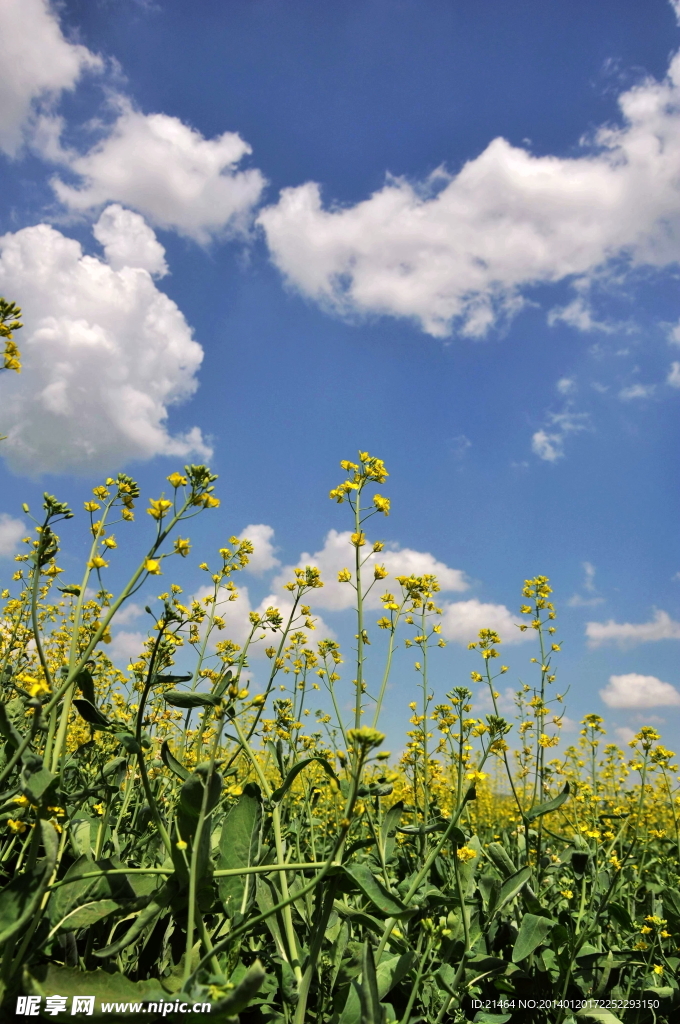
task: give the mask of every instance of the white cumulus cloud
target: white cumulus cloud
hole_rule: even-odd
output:
[[[369,583],[373,577],[373,566],[384,565],[389,573],[388,577],[376,583],[367,599],[368,606],[376,608],[380,606],[379,596],[387,589],[392,590],[399,587],[394,576],[435,574],[443,592],[467,590],[469,585],[463,572],[449,567],[435,558],[431,553],[395,546],[378,553],[370,553],[363,570],[363,579]],[[321,549],[312,554],[304,551],[296,564],[303,567],[309,565],[318,567],[325,585],[310,596],[311,606],[332,610],[340,610],[355,606],[355,592],[350,584],[337,582],[337,574],[343,567],[354,568],[354,549],[350,541],[351,532],[330,530]],[[272,584],[276,589],[292,578],[294,566],[285,566]],[[370,542],[367,542],[366,551],[370,552]]]
[[[0,557],[10,557],[16,552],[18,543],[20,539],[26,531],[26,526],[22,521],[11,516],[3,512],[0,516]]]
[[[481,336],[499,319],[522,308],[526,286],[572,278],[582,292],[584,281],[620,256],[633,265],[667,266],[680,259],[680,55],[675,55],[664,80],[646,79],[620,96],[621,126],[601,128],[577,157],[537,156],[498,137],[455,175],[441,169],[421,184],[390,176],[382,188],[354,206],[324,205],[319,185],[311,182],[283,190],[277,203],[258,215],[274,262],[293,288],[340,314],[379,314],[411,318],[432,336],[446,336],[456,329],[464,335]],[[594,326],[584,302],[554,315],[580,326]]]
[[[271,526],[264,524],[249,524],[237,535],[242,539],[249,539],[254,544],[254,553],[249,556],[250,560],[247,568],[249,572],[259,575],[277,567],[281,564],[275,553],[276,549],[273,543],[274,530]]]
[[[26,125],[34,112],[36,102],[55,100],[62,91],[72,89],[85,69],[97,69],[103,63],[84,46],[70,42],[64,36],[49,0],[2,0],[0,7],[0,36],[3,54],[0,63],[0,148],[10,155],[14,155],[22,144]]]
[[[680,692],[670,684],[661,680],[654,676],[635,673],[610,676],[608,685],[599,691],[601,699],[608,707],[629,709],[648,708],[658,706],[680,706]]]
[[[675,361],[671,364],[671,368],[667,377],[666,382],[671,386],[675,388],[680,388],[680,362]]]
[[[103,211],[93,229],[93,234],[103,248],[106,261],[113,270],[121,270],[126,267],[143,269],[155,276],[161,277],[168,273],[164,248],[158,241],[154,232],[141,216],[116,204],[112,204]]]
[[[517,644],[533,638],[528,631],[524,633],[517,628],[516,618],[505,605],[481,602],[476,599],[443,604],[442,634],[445,638],[464,645],[478,638],[479,629],[489,628],[497,631],[503,644]]]
[[[631,646],[641,643],[671,639],[680,640],[680,623],[672,619],[666,611],[657,610],[652,620],[645,623],[618,623],[611,619],[606,622],[587,622],[586,627],[586,634],[589,642],[589,646],[594,647],[613,642],[623,646]]]
[[[127,100],[119,99],[120,113],[106,135],[86,153],[81,155],[49,145],[52,158],[58,156],[82,181],[73,186],[56,177],[52,183],[58,198],[73,211],[88,211],[112,200],[134,208],[157,227],[172,229],[201,243],[207,243],[213,236],[244,227],[261,195],[266,180],[256,168],[240,170],[238,166],[252,149],[238,134],[228,131],[210,140],[175,117],[160,113],[144,114],[134,109]]]
[[[112,267],[102,260],[84,254],[79,243],[44,223],[0,237],[0,292],[23,306],[25,328],[17,337],[25,365],[21,375],[5,374],[0,382],[0,432],[9,435],[1,450],[14,470],[34,474],[44,472],[109,472],[127,460],[163,455],[207,457],[210,452],[197,427],[182,435],[170,435],[166,424],[169,406],[192,396],[203,353],[178,306],[157,288],[148,271],[137,266]],[[126,232],[125,218],[108,214],[96,227],[110,252],[121,253],[128,242],[116,243],[115,225]],[[158,261],[151,239],[137,224],[137,239],[143,238],[145,251]]]

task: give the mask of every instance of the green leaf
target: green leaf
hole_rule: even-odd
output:
[[[109,973],[102,969],[87,972],[50,963],[32,967],[30,973],[26,970],[25,977],[26,989],[32,994],[42,996],[52,995],[56,992],[70,1000],[77,995],[95,995],[94,1013],[90,1020],[108,1021],[120,1021],[126,1024],[147,1024],[152,1019],[145,1010],[138,1014],[130,1013],[126,1004],[146,1002],[168,1002],[168,997],[157,980],[133,982],[119,972]],[[105,1015],[102,1011],[102,1002],[116,1003],[125,1008],[120,1014],[110,1009]]]
[[[518,963],[526,957],[543,942],[556,922],[544,917],[540,917],[532,914],[524,914],[512,953],[512,963]]]
[[[27,767],[22,770],[21,777],[21,787],[24,794],[33,804],[37,805],[41,803],[45,795],[56,780],[57,777],[43,767],[38,768],[38,770],[30,773]]]
[[[526,822],[531,822],[545,814],[553,811],[560,807],[568,798],[570,791],[570,783],[566,782],[564,788],[556,797],[551,800],[536,806],[532,809],[524,813],[523,817]]]
[[[190,709],[209,706],[213,707],[219,703],[220,698],[210,694],[175,690],[171,690],[162,694],[164,700],[169,704],[173,706],[185,709]]]
[[[162,760],[166,766],[171,771],[184,781],[189,779],[191,772],[187,769],[174,757],[169,748],[167,740],[162,743],[160,752]]]
[[[663,902],[665,911],[670,913],[674,916],[680,918],[680,891],[669,887],[664,890],[663,897]]]
[[[83,668],[75,678],[75,682],[82,694],[84,698],[94,706],[96,706],[96,698],[94,682],[91,674],[87,668]]]
[[[48,937],[49,940],[57,931],[73,931],[88,927],[109,916],[121,908],[121,903],[111,899],[105,899],[87,902],[72,910],[53,927]]]
[[[158,891],[146,907],[140,912],[126,932],[120,939],[93,953],[95,957],[102,958],[114,956],[133,943],[150,923],[154,921],[169,904],[177,893],[177,886],[174,879],[170,877]]]
[[[512,1019],[512,1014],[493,1014],[483,1010],[477,1012],[472,1020],[477,1024],[505,1024]]]
[[[632,931],[635,926],[633,921],[626,907],[615,902],[611,902],[608,906],[609,915],[622,927],[628,931]]]
[[[379,1000],[384,999],[395,986],[404,978],[415,962],[415,952],[409,952],[399,956],[388,956],[375,967],[376,982]],[[345,1005],[337,1024],[362,1024],[362,1009],[359,984],[355,981],[350,988]]]
[[[621,1024],[620,1019],[611,1012],[611,1010],[595,1005],[591,1007],[583,1007],[576,1013],[576,1017],[579,1018],[600,1022],[600,1024]]]
[[[127,757],[116,757],[107,762],[102,769],[102,776],[106,778],[114,774],[127,763]]]
[[[155,675],[153,681],[154,685],[167,684],[172,684],[189,681],[193,679],[193,673],[186,674],[177,674]]]
[[[60,592],[75,596],[80,596],[81,590],[80,586],[76,585],[66,585],[64,586],[57,586],[57,588]]]
[[[243,794],[224,819],[219,842],[218,870],[240,869],[254,865],[257,853],[262,816],[260,789],[255,783],[248,783],[244,788]],[[231,917],[236,913],[245,914],[250,896],[254,889],[255,880],[253,876],[246,875],[219,877],[217,882],[220,899],[224,905],[226,913]]]
[[[531,868],[527,866],[522,868],[505,880],[500,889],[493,912],[495,914],[497,913],[519,893],[531,876]]]
[[[378,989],[375,964],[372,947],[367,939],[363,944],[362,961],[362,978],[359,984],[359,995],[361,1007],[361,1024],[383,1024],[385,1013],[380,1001],[380,997]]]
[[[123,731],[115,733],[115,737],[129,754],[139,754],[141,750],[140,745],[137,741],[136,737],[129,731]]]
[[[32,919],[39,906],[55,865],[59,843],[56,831],[50,822],[40,820],[39,826],[45,850],[45,857],[34,865],[13,878],[0,892],[0,945],[22,931]]]
[[[412,909],[406,906],[398,897],[394,896],[378,878],[374,876],[367,864],[345,865],[344,871],[351,880],[357,884],[362,892],[383,915],[397,918],[413,913]]]
[[[402,815],[404,805],[403,801],[399,801],[390,808],[384,816],[380,832],[380,839],[384,858],[386,862],[392,859],[396,843],[396,831]]]
[[[53,928],[64,918],[83,903],[112,895],[110,887],[102,870],[88,855],[82,854],[71,864],[59,886],[53,891],[48,906],[48,917]],[[80,877],[87,873],[97,873],[95,877],[84,879]],[[88,847],[89,845],[89,822],[87,822],[88,834]]]
[[[7,713],[6,707],[4,703],[0,703],[0,732],[15,750],[20,746],[23,738],[13,725]]]
[[[111,724],[108,720],[96,706],[88,700],[83,698],[78,698],[73,700],[73,704],[83,719],[95,728],[102,730],[109,729]]]
[[[315,761],[319,763],[328,776],[336,782],[339,786],[340,782],[329,762],[324,757],[315,756],[303,760],[299,762],[291,769],[281,787],[272,793],[271,800],[279,802],[293,783],[302,770]]]
[[[439,820],[424,826],[398,826],[396,830],[401,834],[410,835],[424,835],[436,832],[443,832],[448,828],[449,824],[447,820]],[[465,834],[456,826],[450,831],[450,837],[456,842],[465,843]]]

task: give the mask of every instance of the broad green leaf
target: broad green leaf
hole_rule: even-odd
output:
[[[73,931],[88,927],[109,916],[121,908],[121,903],[111,899],[104,899],[84,903],[71,911],[54,926],[49,934],[48,939],[52,937],[57,931]]]
[[[494,1014],[483,1010],[477,1012],[472,1020],[477,1024],[505,1024],[512,1019],[512,1014]]]
[[[680,892],[676,889],[668,887],[663,891],[663,901],[665,910],[676,917],[680,918]]]
[[[384,999],[395,986],[404,978],[415,962],[415,953],[411,952],[398,956],[385,956],[375,968],[376,981],[379,999]],[[362,1009],[358,982],[354,982],[350,987],[345,1005],[337,1024],[362,1024]]]
[[[30,868],[25,869],[0,890],[0,944],[19,934],[32,919],[40,904],[56,862],[59,842],[56,831],[50,822],[40,820],[39,826],[46,856]]]
[[[154,685],[165,684],[174,684],[180,682],[186,682],[193,679],[193,673],[189,673],[187,674],[177,674],[155,675],[153,681]]]
[[[404,806],[403,801],[399,801],[390,808],[384,816],[383,821],[381,826],[380,837],[384,858],[386,862],[391,861],[396,843],[396,830],[399,824],[403,811]]]
[[[141,751],[140,745],[134,735],[128,731],[123,731],[115,733],[115,737],[129,754],[139,754]]]
[[[35,805],[41,804],[45,795],[55,781],[57,777],[50,772],[45,767],[41,767],[36,771],[29,773],[28,769],[24,768],[21,774],[21,786],[23,794]]]
[[[524,814],[525,821],[530,822],[545,814],[558,809],[568,798],[570,791],[570,783],[566,782],[564,788],[556,797],[551,800],[538,805]]]
[[[94,682],[91,674],[87,668],[83,668],[75,678],[75,682],[85,699],[94,706],[96,706],[96,696]]]
[[[202,775],[196,771],[190,775],[180,788],[177,822],[182,839],[188,841],[194,835],[201,811],[205,789],[205,785]],[[215,771],[210,776],[208,796],[206,806],[206,815],[210,814],[217,804],[221,795],[223,780],[219,772]]]
[[[357,884],[362,892],[380,912],[386,916],[397,918],[413,912],[400,899],[392,894],[378,878],[374,876],[367,864],[345,865],[344,870],[348,877]]]
[[[115,773],[127,763],[127,757],[116,757],[107,762],[102,769],[102,776],[106,778]]]
[[[83,903],[111,896],[111,890],[105,875],[101,868],[87,855],[83,854],[70,866],[59,886],[52,893],[48,906],[48,917],[53,928],[64,918]],[[96,873],[96,877],[85,879],[80,876]],[[89,822],[87,822],[88,835],[87,840],[89,847]]]
[[[243,794],[225,817],[220,835],[219,848],[218,870],[240,869],[252,866],[256,858],[262,816],[260,790],[253,782],[245,786]],[[226,912],[231,918],[236,913],[245,913],[250,895],[254,890],[255,878],[248,875],[218,877],[218,891]]]
[[[532,914],[524,914],[512,953],[512,963],[518,963],[526,957],[543,942],[556,922],[547,918],[536,916]]]
[[[73,996],[84,995],[96,996],[93,1015],[88,1020],[125,1022],[125,1024],[148,1024],[152,1018],[145,1010],[138,1014],[129,1012],[126,1004],[146,1002],[166,1002],[168,997],[157,980],[133,982],[119,972],[109,973],[102,969],[87,972],[50,963],[32,967],[25,975],[26,987],[30,994],[48,996],[58,993],[68,998],[70,1004]],[[102,1003],[110,1003],[125,1006],[125,1011],[120,1013],[110,1008],[105,1014],[102,1010]],[[70,1005],[67,1014],[63,1019],[72,1020]]]
[[[627,909],[621,904],[614,902],[608,903],[608,913],[613,919],[627,931],[632,931],[635,927],[631,917]]]
[[[291,769],[281,787],[272,793],[271,800],[279,802],[293,783],[302,770],[314,762],[318,762],[329,777],[340,786],[340,781],[334,771],[329,762],[324,757],[315,756],[303,760],[299,762]]]
[[[216,706],[219,702],[220,698],[213,695],[205,693],[174,690],[170,690],[162,694],[164,700],[170,705],[184,709],[191,709],[201,707]]]
[[[8,714],[5,704],[0,702],[0,732],[3,736],[16,751],[22,741],[22,737],[13,724]]]
[[[147,906],[140,912],[126,932],[119,939],[99,950],[94,951],[93,956],[103,958],[115,956],[137,939],[148,925],[155,920],[168,905],[177,893],[177,886],[174,879],[170,878],[164,884]]]
[[[73,700],[73,704],[76,708],[78,712],[85,721],[96,729],[105,730],[111,728],[111,723],[95,705],[85,698],[77,698]]]
[[[402,834],[409,835],[424,835],[436,832],[443,832],[449,827],[449,823],[445,820],[438,820],[427,825],[415,826],[398,826],[397,831]],[[455,842],[465,843],[465,835],[461,830],[455,826],[449,834]]]
[[[527,866],[522,868],[509,877],[501,886],[493,913],[497,913],[518,894],[531,876],[531,868]]]
[[[591,1007],[582,1007],[576,1014],[577,1018],[599,1022],[599,1024],[622,1024],[619,1017],[616,1016],[608,1009],[594,1005]]]
[[[385,1014],[380,1002],[380,998],[377,981],[375,964],[372,947],[367,939],[363,945],[362,964],[362,976],[359,985],[359,995],[361,1007],[361,1024],[383,1024]]]
[[[171,771],[184,781],[189,779],[191,772],[182,765],[173,755],[170,750],[166,739],[162,744],[160,752],[162,760],[166,766]]]

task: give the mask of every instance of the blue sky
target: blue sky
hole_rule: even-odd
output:
[[[543,572],[553,580],[564,642],[559,679],[573,721],[589,710],[606,714],[613,736],[623,739],[642,722],[659,722],[671,746],[680,723],[677,427],[680,396],[680,32],[675,7],[665,0],[601,2],[314,2],[258,0],[179,2],[7,0],[0,13],[2,38],[14,44],[0,74],[0,291],[24,307],[24,373],[1,379],[0,550],[11,573],[22,500],[36,503],[46,487],[78,506],[101,476],[125,468],[154,496],[177,464],[207,458],[220,477],[221,508],[192,532],[196,561],[250,524],[260,525],[261,572],[246,579],[250,606],[277,592],[279,575],[308,552],[328,573],[318,612],[341,640],[354,632],[333,578],[343,556],[330,532],[350,525],[326,494],[341,478],[338,461],[366,448],[387,462],[393,511],[376,534],[392,544],[392,561],[428,571],[436,561],[446,582],[444,631],[451,641],[434,672],[437,693],[466,680],[473,665],[463,643],[482,625],[497,625],[511,639],[523,578]],[[409,657],[403,654],[388,709],[394,727],[401,725],[414,682]],[[505,650],[509,685],[530,677],[529,644]],[[64,566],[75,575],[86,533],[76,525],[65,538]],[[123,659],[144,624],[130,615],[116,642]],[[134,552],[120,549],[110,580],[121,581]],[[178,582],[196,589],[201,576],[187,564]],[[143,549],[141,523],[129,543]]]

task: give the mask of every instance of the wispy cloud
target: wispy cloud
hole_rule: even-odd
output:
[[[597,589],[594,582],[595,578],[596,570],[592,563],[587,561],[583,563],[584,577],[583,588],[588,596],[583,596],[579,594],[574,594],[568,601],[568,605],[572,607],[580,607],[595,606],[603,603],[604,597],[597,595]]]
[[[585,627],[590,647],[596,647],[608,643],[616,643],[623,647],[636,645],[642,643],[666,640],[680,640],[680,622],[675,621],[664,610],[657,610],[652,620],[645,623],[618,623],[611,619],[606,622],[588,622]]]

